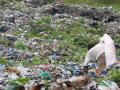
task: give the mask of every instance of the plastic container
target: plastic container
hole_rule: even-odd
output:
[[[40,73],[39,76],[42,80],[51,80],[51,76],[49,72],[45,71],[44,71]]]

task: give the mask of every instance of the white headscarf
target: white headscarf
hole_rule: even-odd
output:
[[[105,50],[106,64],[106,68],[107,68],[117,62],[116,55],[116,50],[114,42],[111,37],[107,34],[103,34],[105,35],[102,37],[103,42],[104,40]]]

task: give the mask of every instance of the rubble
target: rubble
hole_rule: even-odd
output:
[[[3,32],[4,33],[9,30],[9,27],[8,27],[4,25],[5,26],[1,26],[0,28],[0,32]]]
[[[101,9],[97,9],[93,7],[88,7],[90,6],[83,4],[84,5],[79,5],[73,6],[75,5],[69,5],[71,6],[64,4],[60,4],[56,5],[52,7],[47,8],[47,5],[46,8],[45,7],[43,13],[47,14],[51,14],[54,15],[58,13],[58,14],[62,14],[67,13],[68,15],[79,16],[90,18],[96,21],[104,21],[105,23],[119,20],[119,16],[116,12],[111,9],[107,8]]]
[[[3,77],[1,77],[0,82],[1,85],[3,85],[3,86],[1,86],[1,88],[4,88],[5,85],[7,89],[8,86],[6,86],[7,84],[4,84],[4,82],[7,82],[7,80],[19,80],[20,77],[23,78],[24,80],[27,80],[25,78],[30,78],[31,80],[29,81],[30,83],[27,82],[26,84],[28,84],[27,87],[29,87],[29,88],[33,88],[33,85],[36,84],[36,85],[40,85],[41,86],[42,85],[42,87],[41,88],[47,88],[47,87],[44,86],[48,85],[48,88],[51,90],[50,88],[52,88],[52,90],[54,90],[55,89],[56,90],[56,88],[61,87],[61,88],[64,87],[64,88],[74,88],[75,89],[81,88],[86,90],[90,90],[90,89],[87,89],[91,87],[88,87],[89,85],[87,86],[87,84],[89,84],[88,82],[91,82],[92,83],[91,81],[92,79],[91,78],[87,76],[85,77],[85,76],[80,76],[73,73],[72,73],[73,71],[70,70],[70,66],[72,69],[75,69],[73,67],[76,67],[77,68],[77,64],[66,64],[65,67],[62,66],[60,65],[60,66],[57,65],[57,66],[54,66],[54,65],[47,65],[47,68],[49,66],[49,68],[48,69],[45,69],[45,66],[44,65],[42,66],[43,65],[33,66],[33,67],[23,67],[23,66],[19,66],[15,68],[15,67],[8,67],[9,69],[6,70],[9,71],[9,72],[3,72],[4,73],[4,76]],[[19,83],[18,82],[14,82],[14,83],[18,84],[17,86],[19,86]],[[66,71],[64,73],[63,70],[68,70],[66,74]],[[19,73],[19,75],[17,75],[18,73],[16,73],[16,72],[18,72],[18,69],[20,73]],[[71,75],[68,73],[68,71],[71,72]],[[65,77],[65,76],[63,76],[63,74],[68,76]],[[82,69],[83,71],[84,72],[85,69]],[[80,75],[85,75],[82,73]],[[9,72],[11,73],[12,72],[12,74],[9,74]],[[101,86],[97,87],[100,88]],[[66,66],[67,66],[67,69],[66,69]],[[5,76],[8,75],[8,77]],[[111,86],[111,88],[114,88]],[[20,89],[20,90],[23,90],[23,89]],[[4,67],[4,65],[2,67]],[[63,67],[62,69],[61,67]],[[115,90],[117,90],[116,88]],[[5,68],[2,68],[5,69]],[[62,89],[59,89],[62,90]],[[52,66],[50,67],[50,66]],[[57,68],[59,68],[57,69]],[[54,79],[56,79],[54,80]],[[46,80],[48,80],[46,81]],[[21,82],[21,83],[23,83]],[[32,83],[34,83],[32,84]],[[64,85],[64,84],[66,84]],[[72,66],[72,67],[71,66]],[[82,67],[81,67],[82,68]],[[14,73],[15,72],[15,73]],[[16,74],[15,74],[16,73]],[[92,76],[93,77],[93,76]],[[22,80],[22,79],[21,79]],[[2,84],[1,83],[2,83]],[[31,84],[30,83],[31,83]],[[26,85],[25,85],[26,86]],[[63,85],[63,86],[62,85]],[[34,87],[35,88],[35,87]],[[39,88],[40,88],[40,87]],[[96,87],[95,87],[96,88]]]
[[[113,22],[108,23],[105,25],[106,31],[106,32],[111,34],[112,35],[116,35],[114,34],[120,33],[120,23],[115,21]]]
[[[35,7],[38,6],[42,6],[48,4],[49,1],[47,0],[24,0],[25,3],[30,4]]]

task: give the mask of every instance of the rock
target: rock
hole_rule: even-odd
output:
[[[115,21],[119,19],[120,17],[119,15],[112,10],[108,8],[103,9],[99,9],[92,7],[89,6],[84,4],[82,5],[75,5],[77,6],[73,5],[59,4],[57,5],[55,5],[48,8],[44,8],[43,13],[48,14],[54,15],[58,13],[58,14],[62,14],[67,13],[69,15],[76,16],[80,16],[93,19],[93,20],[98,21],[104,21],[105,23]]]
[[[87,77],[79,76],[78,77],[74,77],[69,80],[72,86],[77,88],[78,86],[80,88],[85,86],[86,85],[87,85],[90,80],[90,78],[86,76]]]
[[[48,0],[24,0],[24,2],[30,4],[34,6],[34,7],[41,6],[48,4]]]
[[[13,74],[8,75],[8,78],[12,80],[14,80],[18,79],[18,75],[14,74],[16,73],[11,73]]]
[[[9,67],[11,66],[7,67],[6,68],[5,70],[10,73],[16,73],[16,74],[20,75],[20,71],[14,67]],[[14,75],[15,74],[13,74],[13,75]]]
[[[3,77],[1,78],[0,76],[0,85],[4,85],[5,83],[5,79]]]
[[[115,35],[119,33],[120,33],[120,23],[116,21],[108,23],[105,24],[105,28],[106,32],[112,34],[110,35]]]
[[[4,90],[5,87],[2,85],[0,85],[0,90]]]
[[[0,27],[0,32],[4,33],[9,30],[9,27],[5,25],[4,25]]]
[[[13,41],[13,42],[17,40],[17,39],[14,35],[8,34],[5,35],[9,41]]]

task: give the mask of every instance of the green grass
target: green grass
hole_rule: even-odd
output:
[[[65,56],[63,55],[60,60],[61,60],[61,62],[73,61],[81,63],[84,59],[87,52],[89,46],[93,45],[93,46],[99,42],[99,38],[104,34],[103,30],[101,26],[98,26],[97,29],[93,28],[87,28],[83,26],[84,22],[84,18],[79,18],[81,19],[75,22],[70,26],[64,29],[59,29],[61,28],[56,29],[52,29],[48,27],[43,26],[47,24],[49,25],[51,24],[51,20],[50,17],[45,18],[37,20],[32,24],[37,28],[33,28],[33,30],[31,32],[27,33],[27,36],[30,38],[37,37],[41,37],[39,38],[44,39],[50,41],[54,39],[59,39],[60,41],[59,40],[60,45],[59,43],[59,48],[63,49],[61,50],[65,50],[66,54]],[[47,36],[42,35],[38,32],[47,32],[45,33],[49,32]],[[35,64],[40,63],[38,59]],[[119,39],[114,40],[117,42],[119,42]],[[41,27],[44,27],[42,30]],[[60,40],[59,37],[59,36],[61,36]],[[42,58],[44,58],[43,56]]]
[[[116,4],[120,3],[120,1],[118,0],[64,0],[65,3],[78,4],[84,3],[91,4],[98,3],[96,4],[100,3],[99,4],[101,3],[106,4]]]
[[[28,48],[26,44],[21,41],[16,41],[15,43],[15,47],[20,50],[27,50]]]
[[[36,28],[33,28],[31,32],[27,33],[26,35],[28,38],[39,37],[42,39],[46,39],[46,40],[50,41],[54,39],[59,39],[59,36],[61,36],[59,47],[59,48],[64,49],[66,49],[67,47],[66,53],[67,55],[61,57],[61,59],[59,59],[63,62],[70,61],[80,62],[79,63],[83,61],[89,45],[93,44],[93,45],[97,43],[99,41],[99,37],[103,35],[103,31],[102,31],[101,27],[98,27],[98,29],[91,28],[87,28],[82,25],[83,23],[84,25],[84,19],[82,18],[71,25],[71,26],[64,29],[59,29],[61,28],[55,29],[51,29],[50,27],[46,27],[44,25],[48,24],[48,26],[51,24],[51,20],[50,17],[46,17],[43,19],[39,19],[35,21],[36,22],[32,24],[33,26],[33,27],[35,26]],[[39,32],[45,32],[49,34],[46,36],[40,34]],[[39,63],[39,60],[38,60],[35,62]],[[44,27],[43,29],[40,28]]]
[[[103,36],[103,34],[102,30],[96,29],[91,29],[83,27],[81,23],[81,20],[78,20],[78,21],[69,27],[65,29],[60,30],[62,29],[60,29],[51,31],[50,32],[48,35],[48,39],[54,39],[58,37],[59,35],[63,37],[62,38],[60,41],[61,42],[59,46],[61,46],[59,47],[63,49],[67,48],[68,50],[65,52],[69,55],[67,56],[62,56],[61,61],[62,59],[62,62],[72,61],[79,62],[79,63],[83,61],[86,53],[87,51],[87,49],[88,45],[92,44],[96,44],[99,40],[99,38],[102,34]]]
[[[13,32],[13,35],[17,36],[23,33],[22,31],[18,30],[17,30]]]
[[[115,82],[119,85],[120,85],[120,70],[118,69],[112,69],[110,72],[109,77],[108,75],[108,79]]]
[[[114,6],[112,7],[116,10],[120,10],[120,0],[64,0],[65,3],[70,4],[86,4],[91,5],[97,7],[105,7]]]
[[[28,38],[39,37],[44,37],[44,35],[39,33],[43,32],[47,32],[51,30],[50,23],[51,25],[51,17],[46,17],[48,16],[44,17],[43,17],[36,20],[31,21],[30,24],[32,29],[31,30],[31,31],[26,34],[27,39]]]
[[[4,65],[8,64],[8,60],[2,57],[0,57],[0,64],[6,64]]]
[[[0,37],[0,44],[7,46],[9,45],[9,40],[6,38],[2,37],[1,39]]]

